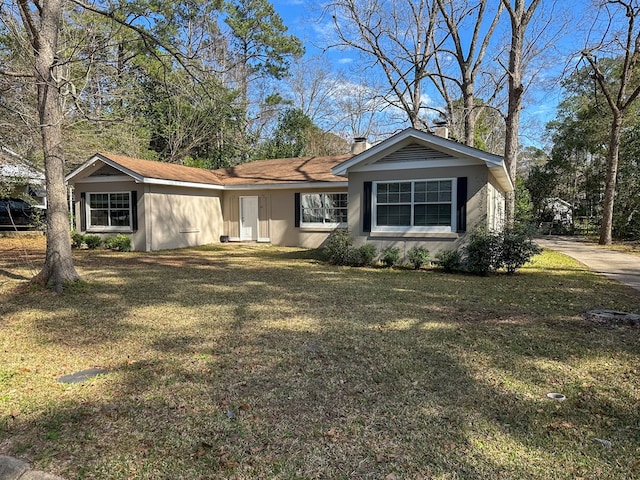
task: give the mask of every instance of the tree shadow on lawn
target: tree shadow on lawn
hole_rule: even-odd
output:
[[[607,294],[613,306],[638,307],[638,298],[596,276],[569,274],[550,286],[547,274],[533,269],[521,275],[480,278],[429,273],[340,268],[305,263],[289,266],[215,258],[193,259],[164,255],[156,265],[145,255],[123,267],[106,254],[103,266],[92,271],[96,281],[60,297],[35,291],[10,299],[12,313],[19,314],[21,302],[51,314],[20,333],[33,336],[35,352],[56,351],[56,345],[70,347],[76,364],[91,351],[90,361],[102,362],[113,372],[84,386],[65,387],[63,396],[37,392],[48,406],[28,408],[26,414],[0,416],[0,450],[30,458],[61,473],[92,478],[174,478],[178,471],[186,478],[315,478],[382,478],[392,472],[404,479],[456,474],[459,478],[547,478],[550,470],[586,476],[600,468],[602,477],[620,478],[633,469],[639,430],[627,428],[637,420],[638,399],[599,371],[586,379],[576,372],[586,362],[609,357],[614,363],[639,355],[634,329],[604,329],[575,318],[595,299]],[[569,400],[555,404],[543,395],[558,388]],[[604,450],[593,438],[613,439],[616,450]],[[19,389],[19,375],[7,387]],[[49,389],[61,388],[47,378]],[[556,308],[569,300],[571,307]],[[609,376],[620,375],[613,366]]]
[[[639,432],[626,428],[635,424],[637,399],[622,397],[614,403],[600,395],[592,395],[588,406],[571,396],[561,405],[543,397],[549,385],[539,381],[534,394],[492,382],[491,371],[483,378],[465,355],[475,352],[453,325],[403,329],[370,329],[368,321],[359,328],[345,331],[332,324],[323,329],[302,332],[289,329],[230,329],[212,348],[205,339],[186,335],[173,345],[156,344],[157,357],[113,366],[111,373],[86,384],[67,387],[66,397],[48,410],[23,422],[19,416],[0,433],[12,437],[10,453],[19,453],[59,473],[88,478],[175,478],[178,471],[183,478],[383,478],[392,472],[402,479],[455,474],[457,478],[547,478],[551,470],[586,477],[599,469],[601,478],[621,478],[633,465]],[[605,450],[592,439],[604,436],[614,441],[616,450]],[[495,352],[480,350],[491,357]]]

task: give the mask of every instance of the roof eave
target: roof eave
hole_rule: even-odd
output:
[[[427,145],[436,148],[444,153],[457,157],[469,158],[484,161],[488,168],[504,165],[504,161],[502,157],[441,137],[411,128],[408,128],[338,165],[331,170],[334,175],[347,176],[350,168],[356,165],[386,154],[396,150],[414,139]]]
[[[72,180],[85,170],[95,165],[95,161],[101,161],[107,165],[133,178],[137,183],[144,183],[144,177],[131,170],[124,167],[116,162],[101,154],[97,153],[92,156],[78,168],[66,176],[65,179],[66,183],[74,183]]]
[[[348,187],[348,181],[315,181],[313,182],[300,182],[282,183],[260,184],[250,184],[228,185],[223,186],[223,190],[261,190],[265,189],[269,190],[276,189],[297,189],[328,188],[344,188]]]

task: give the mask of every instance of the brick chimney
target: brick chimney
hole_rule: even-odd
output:
[[[351,147],[351,153],[355,155],[356,155],[363,152],[372,146],[367,142],[366,137],[354,137],[354,141]]]
[[[437,136],[447,139],[449,138],[449,130],[447,126],[441,125],[436,127],[434,130],[434,134]]]

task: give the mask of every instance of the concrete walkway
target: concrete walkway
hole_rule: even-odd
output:
[[[25,462],[12,457],[0,455],[0,480],[64,480],[60,477],[54,476],[41,471],[32,470],[29,464]]]
[[[640,256],[632,255],[605,249],[586,242],[582,237],[553,236],[536,237],[535,242],[542,247],[557,251],[573,258],[584,264],[593,271],[621,283],[640,291]]]

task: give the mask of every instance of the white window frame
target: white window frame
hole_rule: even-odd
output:
[[[372,195],[372,209],[371,228],[372,232],[416,233],[451,233],[456,232],[457,220],[456,212],[457,210],[457,178],[427,178],[429,179],[392,180],[388,180],[373,182]],[[378,204],[377,200],[378,184],[403,183],[411,183],[411,223],[414,223],[414,207],[416,203],[414,200],[415,188],[415,183],[428,182],[435,182],[437,181],[451,181],[451,217],[449,226],[395,226],[377,225],[377,214]],[[419,204],[423,204],[427,202],[416,202]]]
[[[347,205],[344,209],[347,213],[347,221],[348,219],[348,196],[347,192],[316,192],[310,193],[300,192],[300,228],[325,229],[347,228],[348,222],[335,222],[331,223],[325,222],[304,222],[304,218],[303,197],[306,195],[346,195]]]
[[[117,192],[86,192],[85,219],[86,219],[87,231],[104,232],[133,232],[133,211],[132,200],[130,191],[119,191]],[[129,201],[129,226],[115,226],[93,225],[91,222],[91,195],[117,195],[119,194],[124,194],[128,195]],[[110,222],[110,213],[111,207],[107,207],[108,213],[107,217]],[[105,210],[101,208],[95,210]],[[125,210],[120,208],[116,210]],[[110,204],[110,197],[109,199],[109,206]]]

